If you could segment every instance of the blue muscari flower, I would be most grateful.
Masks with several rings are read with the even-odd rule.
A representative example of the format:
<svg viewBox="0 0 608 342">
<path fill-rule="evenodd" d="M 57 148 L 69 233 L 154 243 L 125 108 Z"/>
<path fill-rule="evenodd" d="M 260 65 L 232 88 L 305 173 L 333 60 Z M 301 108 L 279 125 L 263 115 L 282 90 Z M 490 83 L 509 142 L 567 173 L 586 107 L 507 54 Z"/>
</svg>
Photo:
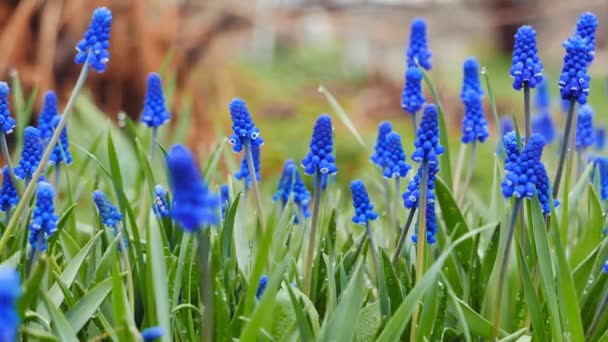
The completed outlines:
<svg viewBox="0 0 608 342">
<path fill-rule="evenodd" d="M 603 266 L 603 272 L 608 273 L 608 258 L 607 258 Z"/>
<path fill-rule="evenodd" d="M 38 127 L 43 144 L 46 146 L 54 133 L 53 119 L 59 116 L 58 107 L 58 101 L 56 95 L 54 91 L 50 90 L 45 95 L 42 109 L 38 117 Z"/>
<path fill-rule="evenodd" d="M 378 215 L 374 210 L 373 206 L 370 201 L 368 194 L 362 181 L 360 180 L 356 180 L 351 182 L 350 186 L 353 198 L 353 206 L 355 210 L 355 214 L 352 218 L 353 223 L 363 225 L 367 225 L 370 220 L 372 221 L 377 219 Z"/>
<path fill-rule="evenodd" d="M 144 100 L 144 106 L 141 121 L 146 125 L 150 127 L 157 128 L 166 122 L 170 119 L 170 114 L 166 107 L 165 100 L 163 93 L 162 82 L 158 73 L 150 73 L 147 80 L 147 88 Z"/>
<path fill-rule="evenodd" d="M 46 241 L 57 231 L 57 222 L 58 218 L 56 214 L 53 202 L 55 193 L 53 187 L 48 182 L 40 182 L 37 186 L 37 191 L 35 207 L 33 211 L 32 218 L 29 227 L 30 233 L 29 242 L 33 250 L 37 248 L 41 251 L 46 251 Z M 41 245 L 37 246 L 40 240 Z"/>
<path fill-rule="evenodd" d="M 600 196 L 601 200 L 608 200 L 608 157 L 601 156 L 597 156 L 592 159 L 594 164 L 594 169 L 592 174 L 592 178 L 594 177 L 597 169 L 599 172 Z"/>
<path fill-rule="evenodd" d="M 564 63 L 560 77 L 559 86 L 562 100 L 576 100 L 581 105 L 586 103 L 589 92 L 590 84 L 590 78 L 587 72 L 587 59 L 588 53 L 587 40 L 577 35 L 567 39 L 563 44 L 566 51 L 564 58 Z"/>
<path fill-rule="evenodd" d="M 39 130 L 31 126 L 25 127 L 24 136 L 24 146 L 21 154 L 21 158 L 19 162 L 19 166 L 15 168 L 14 172 L 17 178 L 23 180 L 27 180 L 31 179 L 33 174 L 38 166 L 42 157 L 43 152 L 43 148 Z"/>
<path fill-rule="evenodd" d="M 121 220 L 122 220 L 122 214 L 118 210 L 114 204 L 110 201 L 105 193 L 101 190 L 95 190 L 93 193 L 93 199 L 99 211 L 102 221 L 105 226 L 112 228 L 115 234 L 117 233 L 117 230 Z"/>
<path fill-rule="evenodd" d="M 422 92 L 422 83 L 423 76 L 421 71 L 416 66 L 409 66 L 405 73 L 405 83 L 401 98 L 401 106 L 403 110 L 413 115 L 421 109 L 425 102 L 425 99 Z"/>
<path fill-rule="evenodd" d="M 3 177 L 2 184 L 0 191 L 0 211 L 6 212 L 12 207 L 17 205 L 19 201 L 19 195 L 13 183 L 8 170 L 7 166 L 4 166 L 2 170 Z"/>
<path fill-rule="evenodd" d="M 427 45 L 426 28 L 426 23 L 424 19 L 420 18 L 417 18 L 413 20 L 411 27 L 410 39 L 408 48 L 406 52 L 408 67 L 416 66 L 416 61 L 423 68 L 427 70 L 431 70 L 431 62 L 430 64 L 431 53 Z"/>
<path fill-rule="evenodd" d="M 159 326 L 154 326 L 156 327 L 151 327 L 143 330 L 141 333 L 141 338 L 142 338 L 144 342 L 151 342 L 163 336 L 165 332 L 163 328 Z"/>
<path fill-rule="evenodd" d="M 240 152 L 247 141 L 253 146 L 259 146 L 263 145 L 264 141 L 260 135 L 259 129 L 254 125 L 253 121 L 244 101 L 235 97 L 229 105 L 232 121 L 232 128 L 234 132 L 229 139 L 230 144 L 233 144 L 233 152 Z"/>
<path fill-rule="evenodd" d="M 488 138 L 489 134 L 488 126 L 483 110 L 481 99 L 478 93 L 471 89 L 465 94 L 464 101 L 464 113 L 462 121 L 462 135 L 461 142 L 465 144 L 476 142 L 476 141 L 483 142 Z"/>
<path fill-rule="evenodd" d="M 246 189 L 251 185 L 251 179 L 246 155 L 243 155 L 243 158 L 241 162 L 241 169 L 234 174 L 235 178 L 238 180 L 244 180 Z M 252 156 L 256 178 L 257 181 L 260 181 L 261 177 L 260 172 L 260 147 L 257 145 L 252 145 L 251 148 Z"/>
<path fill-rule="evenodd" d="M 550 100 L 550 93 L 546 76 L 539 84 L 536 91 L 535 102 L 536 108 L 539 113 L 546 112 L 544 111 L 549 111 L 551 103 Z"/>
<path fill-rule="evenodd" d="M 20 320 L 17 310 L 17 303 L 21 294 L 20 277 L 16 270 L 9 267 L 0 265 L 0 341 L 5 342 L 10 342 L 17 341 L 17 333 Z"/>
<path fill-rule="evenodd" d="M 550 202 L 552 195 L 550 189 L 550 181 L 543 163 L 539 161 L 534 168 L 535 180 L 535 186 L 543 213 L 547 214 L 547 215 L 551 213 L 551 206 Z M 554 200 L 556 207 L 558 203 L 557 200 Z"/>
<path fill-rule="evenodd" d="M 418 170 L 416 174 L 409 183 L 406 190 L 402 196 L 404 202 L 404 206 L 409 209 L 418 207 L 418 203 L 420 194 L 420 183 L 422 179 L 422 171 L 423 169 L 421 165 Z M 439 171 L 438 164 L 429 164 L 427 190 L 427 203 L 433 203 L 435 198 L 434 195 L 435 181 L 436 175 Z"/>
<path fill-rule="evenodd" d="M 67 125 L 65 125 L 62 130 L 60 134 L 59 140 L 53 149 L 49 159 L 49 165 L 58 165 L 63 162 L 67 165 L 70 165 L 72 162 L 72 157 L 69 148 L 69 142 L 68 138 Z M 57 116 L 53 119 L 52 124 L 53 130 L 57 128 L 61 119 L 61 116 Z"/>
<path fill-rule="evenodd" d="M 230 200 L 229 187 L 227 184 L 223 184 L 220 188 L 220 198 L 221 204 L 222 218 L 225 218 L 226 212 L 230 205 Z"/>
<path fill-rule="evenodd" d="M 593 127 L 593 117 L 594 113 L 592 107 L 589 105 L 584 105 L 580 107 L 578 114 L 575 148 L 578 150 L 584 150 L 593 145 L 595 136 L 595 133 Z"/>
<path fill-rule="evenodd" d="M 388 121 L 383 121 L 378 128 L 378 134 L 376 144 L 374 148 L 374 152 L 370 158 L 371 161 L 377 166 L 381 168 L 385 167 L 384 156 L 387 144 L 386 137 L 392 130 L 392 124 Z"/>
<path fill-rule="evenodd" d="M 581 14 L 578 21 L 576 25 L 576 32 L 575 34 L 587 40 L 587 60 L 590 64 L 593 60 L 595 52 L 595 38 L 596 30 L 599 24 L 597 18 L 592 12 L 586 12 Z"/>
<path fill-rule="evenodd" d="M 432 202 L 427 204 L 425 216 L 426 218 L 426 228 L 427 244 L 434 244 L 436 241 L 436 236 L 437 228 L 436 219 L 435 204 L 436 203 Z M 416 224 L 415 232 L 412 236 L 412 241 L 417 244 L 418 237 L 417 235 L 418 227 Z"/>
<path fill-rule="evenodd" d="M 406 163 L 406 156 L 402 146 L 400 135 L 396 132 L 391 132 L 386 137 L 386 147 L 384 156 L 385 164 L 383 172 L 383 176 L 386 178 L 400 177 L 404 178 L 412 167 Z"/>
<path fill-rule="evenodd" d="M 606 131 L 604 127 L 597 127 L 595 131 L 595 148 L 598 150 L 603 150 L 605 146 L 606 138 Z"/>
<path fill-rule="evenodd" d="M 336 174 L 338 170 L 335 161 L 333 154 L 333 129 L 330 115 L 325 114 L 320 115 L 315 124 L 310 144 L 310 151 L 306 157 L 302 159 L 301 164 L 304 168 L 304 172 L 308 175 L 312 175 L 316 173 L 327 174 L 331 175 Z"/>
<path fill-rule="evenodd" d="M 519 145 L 517 140 L 517 136 L 515 131 L 510 131 L 503 135 L 503 140 L 505 147 L 506 154 L 505 155 L 505 170 L 509 171 L 513 167 L 517 161 L 519 157 L 520 153 Z"/>
<path fill-rule="evenodd" d="M 311 197 L 310 193 L 306 187 L 293 160 L 290 159 L 285 162 L 282 174 L 278 185 L 277 190 L 273 196 L 275 202 L 280 200 L 283 207 L 284 208 L 288 201 L 290 196 L 293 195 L 294 204 L 301 210 L 302 215 L 307 219 L 311 215 L 308 209 Z M 295 218 L 294 223 L 299 223 L 298 214 Z"/>
<path fill-rule="evenodd" d="M 427 162 L 430 164 L 436 164 L 438 161 L 437 156 L 444 152 L 444 147 L 440 146 L 439 139 L 438 114 L 436 106 L 433 104 L 429 104 L 424 109 L 423 115 L 417 132 L 417 136 L 414 144 L 416 148 L 411 157 L 414 162 Z"/>
<path fill-rule="evenodd" d="M 158 183 L 155 187 L 155 199 L 154 203 L 153 210 L 155 214 L 162 218 L 169 216 L 170 214 L 166 199 L 167 197 L 167 193 L 163 186 Z"/>
<path fill-rule="evenodd" d="M 267 287 L 268 283 L 268 276 L 264 275 L 262 275 L 259 281 L 259 283 L 256 292 L 256 299 L 259 301 L 263 295 Z"/>
<path fill-rule="evenodd" d="M 532 118 L 531 127 L 533 133 L 537 133 L 541 135 L 545 140 L 545 144 L 551 144 L 555 137 L 555 130 L 553 121 L 550 114 L 547 112 L 541 112 Z"/>
<path fill-rule="evenodd" d="M 526 82 L 530 88 L 534 88 L 542 81 L 542 77 L 543 66 L 538 56 L 538 51 L 536 41 L 536 33 L 531 26 L 525 25 L 520 27 L 515 35 L 515 42 L 512 57 L 512 65 L 510 70 L 510 74 L 514 79 L 513 88 L 520 91 Z"/>
<path fill-rule="evenodd" d="M 202 178 L 191 153 L 187 148 L 182 145 L 177 144 L 172 147 L 167 157 L 167 166 L 169 171 L 171 188 L 171 192 L 173 196 L 173 202 L 171 208 L 171 215 L 183 228 L 187 232 L 195 232 L 204 225 L 216 224 L 219 222 L 218 211 L 220 205 L 218 196 L 209 192 L 207 185 L 203 182 Z"/>
<path fill-rule="evenodd" d="M 0 82 L 0 129 L 5 133 L 3 134 L 8 134 L 12 132 L 14 128 L 16 123 L 14 119 L 10 115 L 9 98 L 10 88 L 6 82 Z"/>
<path fill-rule="evenodd" d="M 503 154 L 503 150 L 504 138 L 505 134 L 509 132 L 514 131 L 514 128 L 512 118 L 508 116 L 504 116 L 500 118 L 500 135 L 502 138 L 503 142 L 499 141 L 496 146 L 496 154 L 500 156 L 504 155 Z"/>
<path fill-rule="evenodd" d="M 100 73 L 106 71 L 106 64 L 109 60 L 110 55 L 108 50 L 109 46 L 109 42 L 112 20 L 112 13 L 107 7 L 100 7 L 94 10 L 90 24 L 83 37 L 76 46 L 77 53 L 75 57 L 75 63 L 80 64 L 87 62 L 90 67 Z"/>
<path fill-rule="evenodd" d="M 479 65 L 477 59 L 474 57 L 469 57 L 464 61 L 463 68 L 463 84 L 461 90 L 460 96 L 463 103 L 466 99 L 466 95 L 469 90 L 473 91 L 480 97 L 484 95 L 479 76 Z"/>
<path fill-rule="evenodd" d="M 532 198 L 536 193 L 536 189 L 535 185 L 536 179 L 536 164 L 540 162 L 541 157 L 544 145 L 544 140 L 539 134 L 532 134 L 519 155 L 516 161 L 511 164 L 506 163 L 505 170 L 505 175 L 502 184 L 502 192 L 504 197 L 507 198 L 514 196 L 517 198 Z"/>
</svg>

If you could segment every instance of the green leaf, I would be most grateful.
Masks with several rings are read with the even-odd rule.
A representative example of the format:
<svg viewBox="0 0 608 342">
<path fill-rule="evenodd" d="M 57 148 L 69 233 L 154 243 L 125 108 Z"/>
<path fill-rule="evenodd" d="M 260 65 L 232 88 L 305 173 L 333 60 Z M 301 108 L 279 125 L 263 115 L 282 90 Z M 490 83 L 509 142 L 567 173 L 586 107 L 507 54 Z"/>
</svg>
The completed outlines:
<svg viewBox="0 0 608 342">
<path fill-rule="evenodd" d="M 363 148 L 367 149 L 367 147 L 361 136 L 355 127 L 353 123 L 348 115 L 328 89 L 321 85 L 318 88 L 318 92 L 323 94 L 333 110 L 338 117 L 346 127 L 350 131 L 360 144 Z"/>
<path fill-rule="evenodd" d="M 361 311 L 361 307 L 363 303 L 365 290 L 363 279 L 363 267 L 360 262 L 356 268 L 350 281 L 343 293 L 334 313 L 322 327 L 319 340 L 324 341 L 351 341 L 354 335 L 355 331 L 352 327 L 353 322 L 357 322 Z"/>
<path fill-rule="evenodd" d="M 438 306 L 438 287 L 439 281 L 430 287 L 424 297 L 424 302 L 422 306 L 422 313 L 419 320 L 417 333 L 416 340 L 421 340 L 429 339 L 432 333 L 435 319 L 437 314 Z"/>
<path fill-rule="evenodd" d="M 484 77 L 486 85 L 487 91 L 491 106 L 493 119 L 494 119 L 494 124 L 498 132 L 500 128 L 498 113 L 496 102 L 495 98 L 490 81 L 489 74 L 486 67 L 484 66 L 481 71 L 481 73 Z M 503 144 L 502 133 L 496 135 L 497 139 L 497 143 Z M 504 150 L 504 145 L 503 148 Z"/>
<path fill-rule="evenodd" d="M 579 265 L 601 241 L 602 237 L 603 219 L 602 207 L 599 199 L 593 186 L 590 183 L 589 187 L 588 198 L 588 210 L 586 215 L 587 221 L 583 226 L 579 239 L 573 247 L 572 254 L 569 261 L 569 265 Z"/>
<path fill-rule="evenodd" d="M 92 317 L 109 294 L 112 287 L 112 278 L 106 278 L 92 289 L 88 290 L 84 296 L 74 305 L 66 315 L 67 320 L 74 331 L 79 332 Z"/>
<path fill-rule="evenodd" d="M 94 282 L 99 282 L 106 276 L 107 272 L 114 263 L 116 261 L 116 257 L 118 253 L 118 245 L 119 241 L 123 238 L 122 235 L 117 235 L 111 242 L 106 249 L 101 258 L 98 264 L 93 277 Z"/>
<path fill-rule="evenodd" d="M 151 274 L 152 284 L 148 283 L 147 287 L 153 290 L 155 302 L 155 311 L 158 322 L 165 332 L 162 337 L 162 341 L 170 342 L 172 335 L 170 312 L 169 295 L 167 281 L 167 267 L 165 261 L 164 249 L 162 243 L 163 240 L 161 236 L 159 225 L 147 224 L 147 242 L 146 246 L 147 258 L 148 269 Z"/>
<path fill-rule="evenodd" d="M 452 239 L 457 239 L 469 231 L 470 231 L 462 213 L 451 193 L 448 187 L 442 179 L 438 177 L 435 182 L 437 200 L 441 209 L 441 213 L 445 223 L 447 231 L 449 232 Z M 474 253 L 472 240 L 466 240 L 455 249 L 458 258 L 467 271 L 469 267 L 473 252 Z"/>
<path fill-rule="evenodd" d="M 455 247 L 464 241 L 492 228 L 494 226 L 488 226 L 473 230 L 465 234 L 448 246 L 440 256 L 424 275 L 421 281 L 412 289 L 403 302 L 398 308 L 388 322 L 377 340 L 381 342 L 388 342 L 400 340 L 401 335 L 409 322 L 415 308 L 428 288 L 435 282 L 440 271 L 444 263 Z"/>
<path fill-rule="evenodd" d="M 394 309 L 398 307 L 402 303 L 403 299 L 402 285 L 393 267 L 390 259 L 386 253 L 384 249 L 380 249 L 381 253 L 380 253 L 384 270 L 383 275 L 384 273 L 386 285 L 391 308 Z"/>
<path fill-rule="evenodd" d="M 363 308 L 361 311 L 355 327 L 354 341 L 373 341 L 382 322 L 380 315 L 379 301 L 378 303 L 377 301 Z"/>
<path fill-rule="evenodd" d="M 288 285 L 284 286 L 288 291 L 294 310 L 299 333 L 302 341 L 311 341 L 315 340 L 316 333 L 318 333 L 318 315 L 314 307 L 314 304 L 301 292 L 296 288 Z M 285 284 L 288 284 L 288 281 L 284 281 Z"/>
<path fill-rule="evenodd" d="M 25 288 L 18 301 L 18 306 L 17 312 L 19 313 L 20 317 L 24 317 L 25 312 L 38 300 L 40 293 L 44 289 L 41 289 L 42 280 L 45 273 L 47 269 L 48 264 L 48 260 L 46 256 L 42 255 L 39 259 L 30 277 L 25 284 Z"/>
<path fill-rule="evenodd" d="M 49 297 L 49 295 L 43 291 L 41 291 L 41 296 L 43 297 L 43 301 L 46 307 L 53 322 L 52 327 L 53 332 L 61 341 L 66 342 L 77 342 L 79 341 L 74 331 L 68 322 L 66 318 L 58 308 Z"/>
<path fill-rule="evenodd" d="M 549 247 L 549 243 L 543 216 L 538 199 L 536 197 L 531 200 L 532 228 L 535 243 L 538 256 L 538 265 L 540 269 L 541 276 L 544 293 L 547 302 L 553 339 L 559 339 L 563 338 L 560 320 L 560 314 L 553 271 L 553 264 Z"/>
<path fill-rule="evenodd" d="M 233 235 L 235 222 L 235 218 L 239 204 L 241 196 L 239 192 L 235 197 L 234 201 L 231 204 L 227 213 L 224 220 L 221 238 L 222 249 L 223 259 L 226 260 L 233 256 L 233 244 L 234 246 Z"/>
<path fill-rule="evenodd" d="M 465 322 L 461 324 L 465 324 L 471 332 L 480 336 L 485 339 L 490 340 L 493 338 L 492 333 L 492 323 L 483 317 L 472 309 L 463 301 L 455 296 L 452 296 L 453 301 L 457 304 L 462 311 L 464 315 Z"/>
</svg>

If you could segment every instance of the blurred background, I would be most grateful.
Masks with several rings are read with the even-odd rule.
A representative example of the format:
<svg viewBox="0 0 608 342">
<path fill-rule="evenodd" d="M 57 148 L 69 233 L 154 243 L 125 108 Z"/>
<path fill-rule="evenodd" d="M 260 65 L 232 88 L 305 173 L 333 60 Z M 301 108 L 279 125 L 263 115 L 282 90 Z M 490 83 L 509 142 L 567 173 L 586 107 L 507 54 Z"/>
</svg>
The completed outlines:
<svg viewBox="0 0 608 342">
<path fill-rule="evenodd" d="M 262 151 L 263 176 L 277 174 L 286 158 L 300 159 L 305 155 L 314 121 L 321 112 L 335 113 L 318 89 L 321 84 L 336 97 L 365 139 L 367 149 L 361 146 L 341 122 L 336 119 L 337 159 L 340 171 L 349 174 L 349 179 L 371 169 L 358 167 L 366 162 L 374 142 L 377 123 L 388 118 L 403 136 L 408 158 L 411 151 L 412 132 L 410 118 L 400 109 L 400 96 L 404 79 L 405 51 L 412 19 L 421 16 L 427 20 L 429 45 L 433 55 L 431 76 L 437 88 L 446 115 L 455 157 L 460 135 L 461 106 L 459 96 L 463 59 L 474 54 L 488 71 L 493 86 L 500 115 L 522 115 L 523 94 L 513 91 L 508 73 L 515 29 L 522 24 L 529 24 L 536 28 L 539 51 L 552 91 L 554 117 L 559 124 L 563 119 L 559 103 L 557 83 L 564 53 L 561 43 L 573 33 L 578 16 L 585 11 L 594 11 L 599 20 L 595 61 L 590 70 L 592 81 L 590 101 L 596 108 L 596 122 L 606 121 L 600 108 L 606 108 L 608 0 L 266 0 L 248 1 L 226 0 L 2 0 L 0 4 L 0 75 L 6 80 L 17 71 L 26 94 L 37 88 L 34 115 L 38 112 L 44 92 L 55 88 L 62 104 L 66 102 L 80 68 L 74 64 L 75 46 L 86 28 L 94 7 L 108 6 L 114 17 L 110 48 L 111 58 L 106 73 L 90 75 L 86 94 L 110 120 L 116 121 L 121 112 L 137 120 L 142 107 L 146 76 L 149 72 L 160 71 L 170 100 L 173 126 L 182 115 L 192 116 L 187 130 L 180 131 L 179 140 L 187 141 L 204 159 L 230 133 L 229 100 L 235 96 L 245 99 L 267 143 Z M 495 136 L 481 149 L 490 156 L 496 140 Z M 486 117 L 495 131 L 487 95 L 485 101 Z M 235 159 L 225 167 L 227 172 L 241 162 Z M 425 89 L 427 100 L 432 101 L 430 93 Z"/>
</svg>

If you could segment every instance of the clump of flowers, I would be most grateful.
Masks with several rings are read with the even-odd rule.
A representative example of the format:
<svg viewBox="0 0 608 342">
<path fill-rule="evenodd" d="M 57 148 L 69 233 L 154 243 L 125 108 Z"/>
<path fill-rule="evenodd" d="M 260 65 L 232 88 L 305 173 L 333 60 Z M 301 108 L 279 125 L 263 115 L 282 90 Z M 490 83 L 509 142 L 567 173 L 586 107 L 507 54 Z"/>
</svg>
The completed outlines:
<svg viewBox="0 0 608 342">
<path fill-rule="evenodd" d="M 10 134 L 13 130 L 16 124 L 15 120 L 11 116 L 10 109 L 8 100 L 9 98 L 10 88 L 6 82 L 0 82 L 0 127 L 4 134 Z"/>
<path fill-rule="evenodd" d="M 77 53 L 75 57 L 75 64 L 81 64 L 86 63 L 95 70 L 100 73 L 105 72 L 107 62 L 109 61 L 110 55 L 108 50 L 112 20 L 112 13 L 107 7 L 99 7 L 93 13 L 92 18 L 89 26 L 82 39 L 76 46 Z"/>
<path fill-rule="evenodd" d="M 431 70 L 431 64 L 430 60 L 432 55 L 427 45 L 426 26 L 425 20 L 421 18 L 415 18 L 411 25 L 410 39 L 408 48 L 406 52 L 408 67 L 416 66 L 416 62 L 423 68 L 427 70 Z"/>
<path fill-rule="evenodd" d="M 385 163 L 384 159 L 387 146 L 387 142 L 386 137 L 392 130 L 392 124 L 388 121 L 383 121 L 378 128 L 378 133 L 375 147 L 374 148 L 374 152 L 370 158 L 370 160 L 377 166 L 384 169 Z"/>
<path fill-rule="evenodd" d="M 153 128 L 157 128 L 162 125 L 170 119 L 170 114 L 166 107 L 165 99 L 163 94 L 162 81 L 159 74 L 155 73 L 150 73 L 147 80 L 147 88 L 144 100 L 144 106 L 141 121 L 146 125 Z"/>
<path fill-rule="evenodd" d="M 24 145 L 18 167 L 14 169 L 16 177 L 22 180 L 29 181 L 32 177 L 41 160 L 43 152 L 43 148 L 39 130 L 31 126 L 25 127 L 24 136 Z"/>
<path fill-rule="evenodd" d="M 53 204 L 55 193 L 52 186 L 46 182 L 41 182 L 37 184 L 36 201 L 29 228 L 30 231 L 29 242 L 33 250 L 45 251 L 47 247 L 47 239 L 55 233 L 57 229 L 57 222 L 58 218 L 55 213 L 54 202 Z"/>
<path fill-rule="evenodd" d="M 534 89 L 542 80 L 543 65 L 538 56 L 538 51 L 536 41 L 536 33 L 531 26 L 525 25 L 520 27 L 515 35 L 515 43 L 512 56 L 512 65 L 510 70 L 510 74 L 513 79 L 513 89 L 520 90 L 526 85 Z"/>
</svg>

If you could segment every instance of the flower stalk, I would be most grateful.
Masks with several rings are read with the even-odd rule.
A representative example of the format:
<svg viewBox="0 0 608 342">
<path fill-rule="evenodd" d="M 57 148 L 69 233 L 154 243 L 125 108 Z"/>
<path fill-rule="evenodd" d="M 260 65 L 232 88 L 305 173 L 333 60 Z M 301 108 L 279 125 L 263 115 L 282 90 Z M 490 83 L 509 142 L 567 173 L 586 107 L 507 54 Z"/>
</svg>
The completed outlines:
<svg viewBox="0 0 608 342">
<path fill-rule="evenodd" d="M 311 292 L 313 261 L 316 240 L 317 224 L 319 214 L 322 186 L 322 175 L 320 171 L 316 171 L 315 174 L 314 191 L 313 208 L 308 246 L 305 266 L 304 293 L 310 296 Z"/>
</svg>

